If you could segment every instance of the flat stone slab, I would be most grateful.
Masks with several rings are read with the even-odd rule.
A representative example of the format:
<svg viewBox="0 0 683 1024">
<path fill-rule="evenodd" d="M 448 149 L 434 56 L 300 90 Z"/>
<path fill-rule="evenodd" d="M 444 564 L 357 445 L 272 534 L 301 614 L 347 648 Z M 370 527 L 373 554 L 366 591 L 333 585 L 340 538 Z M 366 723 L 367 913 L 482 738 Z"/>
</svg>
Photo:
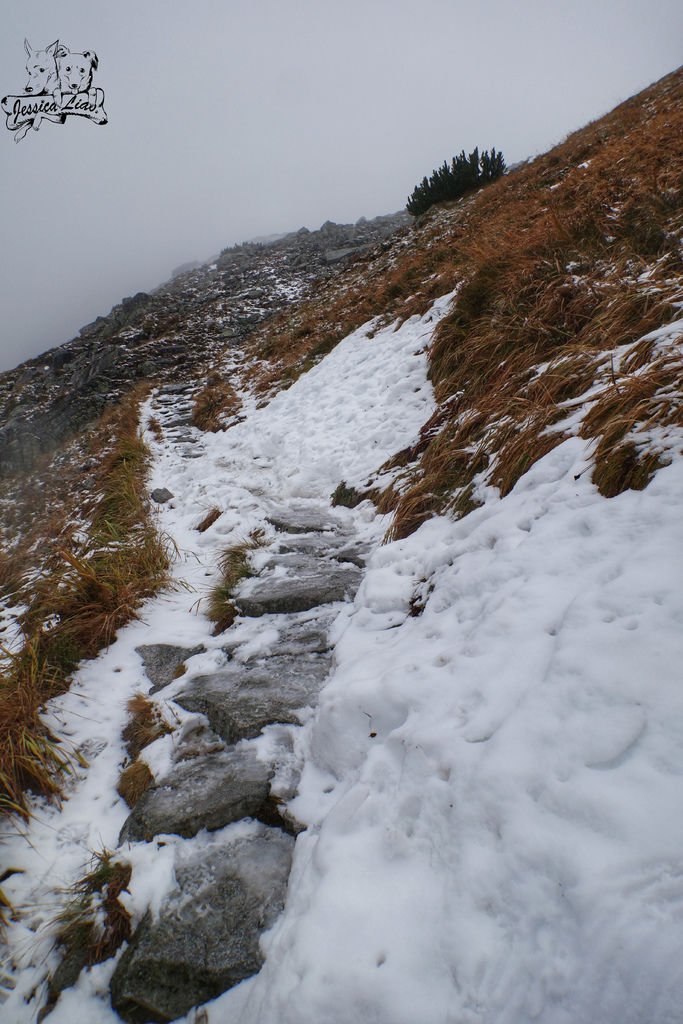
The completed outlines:
<svg viewBox="0 0 683 1024">
<path fill-rule="evenodd" d="M 171 774 L 146 791 L 124 824 L 119 839 L 119 844 L 130 841 L 150 841 L 159 834 L 175 834 L 188 838 L 195 835 L 202 829 L 213 831 L 245 817 L 257 817 L 269 795 L 269 781 L 273 771 L 248 751 L 230 751 L 196 758 L 176 765 Z"/>
<path fill-rule="evenodd" d="M 174 419 L 169 421 L 164 424 L 167 429 L 179 427 L 184 427 L 192 424 L 193 420 L 192 413 L 178 416 Z"/>
<path fill-rule="evenodd" d="M 278 539 L 278 551 L 282 554 L 304 554 L 336 560 L 342 562 L 350 562 L 360 567 L 364 567 L 370 548 L 367 544 L 350 542 L 348 535 L 312 534 L 286 535 Z"/>
<path fill-rule="evenodd" d="M 296 560 L 283 566 L 291 575 L 277 576 L 271 572 L 247 581 L 243 584 L 235 598 L 235 603 L 241 614 L 248 616 L 260 616 L 265 614 L 302 612 L 324 605 L 352 598 L 359 586 L 362 578 L 362 571 L 351 563 L 343 564 L 330 561 L 322 563 L 320 559 L 294 556 Z M 269 562 L 271 566 L 277 565 L 278 555 Z M 288 560 L 289 555 L 278 556 Z"/>
<path fill-rule="evenodd" d="M 269 724 L 299 724 L 301 720 L 299 712 L 314 703 L 329 671 L 330 658 L 324 655 L 270 656 L 259 664 L 249 665 L 229 664 L 226 668 L 212 674 L 193 678 L 187 687 L 172 699 L 188 711 L 206 714 L 211 729 L 229 744 L 255 737 Z"/>
<path fill-rule="evenodd" d="M 154 644 L 152 645 L 141 645 L 135 649 L 142 659 L 146 674 L 153 685 L 149 693 L 154 693 L 166 686 L 175 678 L 176 671 L 187 659 L 205 651 L 204 645 L 200 645 L 190 648 L 167 644 Z"/>
<path fill-rule="evenodd" d="M 112 1007 L 128 1024 L 147 1024 L 151 1021 L 169 1022 L 187 1014 L 192 1007 L 212 999 L 260 970 L 263 960 L 259 945 L 260 933 L 271 927 L 283 908 L 294 840 L 280 830 L 258 825 L 253 834 L 232 841 L 206 845 L 177 854 L 175 871 L 177 887 L 168 897 L 156 922 L 148 914 L 134 933 L 113 974 L 110 987 Z"/>
<path fill-rule="evenodd" d="M 279 615 L 268 622 L 277 625 L 279 635 L 268 654 L 257 654 L 250 658 L 246 658 L 243 663 L 248 664 L 276 654 L 281 655 L 325 654 L 331 651 L 331 644 L 329 638 L 329 631 L 338 613 L 336 609 L 321 609 L 319 614 L 303 619 L 296 615 L 283 616 Z M 222 649 L 230 658 L 235 657 L 244 641 L 231 641 L 228 635 Z"/>
<path fill-rule="evenodd" d="M 267 516 L 267 521 L 279 531 L 294 534 L 325 531 L 336 532 L 339 528 L 339 521 L 323 509 L 317 509 L 304 506 L 294 506 L 289 508 L 276 511 Z"/>
</svg>

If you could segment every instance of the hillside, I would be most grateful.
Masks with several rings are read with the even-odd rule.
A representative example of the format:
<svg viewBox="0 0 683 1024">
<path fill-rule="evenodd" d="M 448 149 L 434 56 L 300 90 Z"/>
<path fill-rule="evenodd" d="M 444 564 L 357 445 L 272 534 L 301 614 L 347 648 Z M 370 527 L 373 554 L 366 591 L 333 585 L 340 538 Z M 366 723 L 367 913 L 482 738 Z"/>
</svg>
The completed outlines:
<svg viewBox="0 0 683 1024">
<path fill-rule="evenodd" d="M 678 1024 L 681 1004 L 681 691 L 683 432 L 683 70 L 679 70 L 487 188 L 433 208 L 408 227 L 391 218 L 234 249 L 84 328 L 81 338 L 3 376 L 3 538 L 2 828 L 6 914 L 1 1020 L 58 1024 L 160 1021 L 323 1024 L 573 1023 Z"/>
</svg>

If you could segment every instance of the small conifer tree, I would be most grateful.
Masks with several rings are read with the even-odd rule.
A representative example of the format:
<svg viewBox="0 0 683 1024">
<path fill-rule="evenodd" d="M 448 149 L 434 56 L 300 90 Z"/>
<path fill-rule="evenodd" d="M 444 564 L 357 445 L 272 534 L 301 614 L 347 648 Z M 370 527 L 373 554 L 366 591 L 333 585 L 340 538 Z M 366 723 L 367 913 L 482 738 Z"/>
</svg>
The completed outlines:
<svg viewBox="0 0 683 1024">
<path fill-rule="evenodd" d="M 479 153 L 478 146 L 467 156 L 463 149 L 460 154 L 452 159 L 450 166 L 446 160 L 443 165 L 435 169 L 429 178 L 425 176 L 420 184 L 416 185 L 406 205 L 408 212 L 416 216 L 424 212 L 436 203 L 458 198 L 470 190 L 483 186 L 504 174 L 506 167 L 503 154 L 494 148 Z"/>
</svg>

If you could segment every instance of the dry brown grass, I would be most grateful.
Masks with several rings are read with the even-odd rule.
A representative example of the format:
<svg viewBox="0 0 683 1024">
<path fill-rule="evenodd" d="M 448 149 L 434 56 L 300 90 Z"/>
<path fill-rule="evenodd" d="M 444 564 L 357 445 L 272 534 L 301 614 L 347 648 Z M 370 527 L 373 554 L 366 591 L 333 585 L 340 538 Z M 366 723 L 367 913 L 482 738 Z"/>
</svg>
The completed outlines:
<svg viewBox="0 0 683 1024">
<path fill-rule="evenodd" d="M 206 514 L 196 526 L 196 530 L 201 533 L 206 532 L 218 519 L 222 514 L 222 509 L 214 505 L 212 508 L 208 510 Z"/>
<path fill-rule="evenodd" d="M 572 136 L 549 153 L 516 170 L 475 195 L 431 209 L 411 228 L 316 288 L 308 300 L 266 322 L 252 337 L 251 385 L 266 396 L 294 381 L 351 331 L 376 316 L 378 326 L 425 312 L 436 297 L 460 286 L 453 314 L 440 326 L 431 356 L 432 374 L 439 401 L 444 403 L 462 388 L 497 405 L 492 396 L 502 388 L 504 403 L 528 384 L 523 375 L 537 362 L 567 354 L 588 369 L 581 348 L 590 353 L 629 342 L 672 316 L 673 279 L 680 273 L 681 187 L 682 76 L 680 70 Z M 572 388 L 572 372 L 567 366 L 556 386 Z M 639 281 L 640 272 L 654 269 L 654 280 Z"/>
<path fill-rule="evenodd" d="M 240 582 L 254 573 L 249 558 L 249 552 L 263 545 L 263 534 L 259 531 L 253 531 L 248 538 L 225 549 L 220 556 L 219 563 L 220 580 L 213 588 L 209 595 L 207 615 L 215 624 L 213 635 L 219 635 L 232 625 L 239 613 L 233 601 L 235 591 Z"/>
<path fill-rule="evenodd" d="M 634 344 L 646 333 L 676 319 L 683 295 L 680 238 L 683 225 L 683 75 L 680 71 L 575 135 L 552 152 L 486 189 L 461 208 L 451 225 L 452 260 L 460 286 L 451 311 L 436 328 L 430 355 L 431 374 L 439 406 L 431 431 L 401 457 L 405 469 L 379 497 L 381 510 L 396 510 L 389 538 L 404 537 L 436 512 L 467 513 L 477 473 L 506 494 L 530 466 L 565 438 L 554 425 L 565 417 L 567 406 L 594 384 L 601 389 L 581 427 L 582 436 L 596 438 L 594 482 L 607 497 L 646 484 L 660 460 L 653 446 L 632 437 L 637 425 L 681 425 L 681 406 L 673 397 L 681 387 L 680 356 L 662 360 L 648 342 Z M 632 344 L 625 371 L 616 376 L 606 354 Z M 380 472 L 398 469 L 394 458 Z"/>
<path fill-rule="evenodd" d="M 71 674 L 82 659 L 92 657 L 113 640 L 117 630 L 136 615 L 141 602 L 167 584 L 171 546 L 157 534 L 150 519 L 144 486 L 148 454 L 138 433 L 138 414 L 144 391 L 139 388 L 118 406 L 108 412 L 89 438 L 89 451 L 96 468 L 92 474 L 92 486 L 85 495 L 78 529 L 65 527 L 60 534 L 57 548 L 48 548 L 39 576 L 26 583 L 22 597 L 31 599 L 29 609 L 23 616 L 24 647 L 5 656 L 0 681 L 0 810 L 29 816 L 28 790 L 53 798 L 59 795 L 59 776 L 69 765 L 69 759 L 43 725 L 40 713 L 43 703 L 67 689 Z"/>
<path fill-rule="evenodd" d="M 163 429 L 159 420 L 157 417 L 152 416 L 148 420 L 147 426 L 154 436 L 157 441 L 162 441 L 164 437 Z"/>
<path fill-rule="evenodd" d="M 170 733 L 171 729 L 165 721 L 157 705 L 145 695 L 141 693 L 137 693 L 128 700 L 127 707 L 129 718 L 122 735 L 130 758 L 134 761 L 145 747 L 162 736 Z"/>
<path fill-rule="evenodd" d="M 153 777 L 147 765 L 143 761 L 137 760 L 122 770 L 118 780 L 117 791 L 132 810 L 146 791 L 153 783 Z"/>
<path fill-rule="evenodd" d="M 54 924 L 57 940 L 62 952 L 62 962 L 67 964 L 67 974 L 76 975 L 81 967 L 93 966 L 110 958 L 131 935 L 131 917 L 120 900 L 121 893 L 127 890 L 131 875 L 131 866 L 115 861 L 111 852 L 105 851 L 94 855 L 92 868 L 68 892 L 70 899 Z M 56 984 L 60 971 L 50 979 L 48 1005 L 42 1012 L 40 1020 L 50 1011 L 65 984 L 73 984 L 75 978 L 62 977 L 61 984 Z"/>
<path fill-rule="evenodd" d="M 225 428 L 227 421 L 238 413 L 241 406 L 240 400 L 232 384 L 221 376 L 217 371 L 212 371 L 207 377 L 205 384 L 194 396 L 192 414 L 192 422 L 195 427 L 210 432 L 216 432 Z"/>
</svg>

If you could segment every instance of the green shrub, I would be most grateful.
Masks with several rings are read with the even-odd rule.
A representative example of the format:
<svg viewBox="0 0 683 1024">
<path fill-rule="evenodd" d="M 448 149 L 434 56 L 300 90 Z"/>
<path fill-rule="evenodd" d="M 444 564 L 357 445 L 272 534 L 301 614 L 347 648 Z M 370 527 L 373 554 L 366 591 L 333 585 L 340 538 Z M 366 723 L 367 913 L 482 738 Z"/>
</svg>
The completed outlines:
<svg viewBox="0 0 683 1024">
<path fill-rule="evenodd" d="M 450 165 L 445 160 L 443 165 L 433 171 L 429 179 L 425 176 L 421 183 L 416 186 L 408 200 L 406 208 L 409 213 L 416 216 L 423 213 L 436 203 L 456 199 L 471 190 L 493 181 L 505 173 L 506 167 L 502 153 L 495 150 L 479 152 L 477 147 L 466 157 L 464 149 L 459 156 L 453 158 Z"/>
</svg>

